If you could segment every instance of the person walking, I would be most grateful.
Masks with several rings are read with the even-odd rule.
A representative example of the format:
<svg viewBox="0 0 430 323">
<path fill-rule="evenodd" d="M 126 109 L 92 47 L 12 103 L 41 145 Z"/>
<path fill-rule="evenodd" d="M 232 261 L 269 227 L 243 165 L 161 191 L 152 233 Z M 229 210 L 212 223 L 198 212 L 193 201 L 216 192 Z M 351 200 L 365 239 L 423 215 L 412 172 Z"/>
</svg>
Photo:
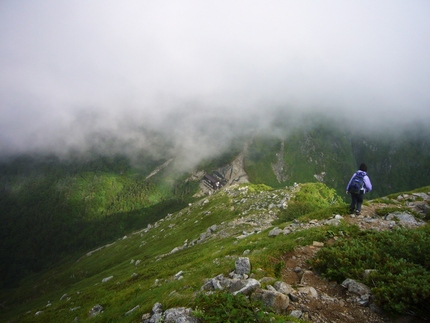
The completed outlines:
<svg viewBox="0 0 430 323">
<path fill-rule="evenodd" d="M 346 188 L 346 194 L 351 194 L 350 214 L 354 214 L 354 209 L 356 215 L 361 215 L 361 209 L 363 201 L 364 193 L 372 191 L 372 185 L 369 177 L 367 174 L 367 166 L 363 162 L 360 166 L 358 171 L 353 174 Z"/>
</svg>

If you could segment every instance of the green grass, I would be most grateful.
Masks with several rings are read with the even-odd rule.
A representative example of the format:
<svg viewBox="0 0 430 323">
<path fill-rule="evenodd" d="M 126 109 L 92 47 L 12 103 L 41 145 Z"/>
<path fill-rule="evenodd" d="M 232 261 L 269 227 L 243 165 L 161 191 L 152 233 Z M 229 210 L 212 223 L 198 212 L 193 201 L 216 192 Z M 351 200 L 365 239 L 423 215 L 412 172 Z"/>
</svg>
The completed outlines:
<svg viewBox="0 0 430 323">
<path fill-rule="evenodd" d="M 313 262 L 314 268 L 322 272 L 327 278 L 341 282 L 347 278 L 356 279 L 365 283 L 372 288 L 376 304 L 388 312 L 402 314 L 415 313 L 421 315 L 428 315 L 430 308 L 429 304 L 430 296 L 430 263 L 428 256 L 430 249 L 430 225 L 415 229 L 400 229 L 379 232 L 373 231 L 356 232 L 346 238 L 339 239 L 331 246 L 320 250 Z M 363 274 L 366 269 L 373 269 L 372 273 L 367 278 Z"/>
<path fill-rule="evenodd" d="M 345 214 L 345 205 L 340 197 L 336 193 L 334 189 L 329 189 L 322 183 L 308 183 L 306 184 L 302 184 L 300 190 L 290 201 L 287 208 L 281 212 L 278 222 L 287 222 L 305 216 L 308 218 L 314 216 L 317 218 L 327 218 L 333 215 L 333 212 L 343 212 L 340 214 Z"/>
<path fill-rule="evenodd" d="M 167 212 L 176 212 L 173 203 L 183 207 L 190 202 L 200 183 L 187 181 L 188 175 L 178 170 L 175 160 L 156 174 L 147 179 L 148 175 L 171 158 L 163 153 L 163 149 L 170 151 L 171 143 L 159 134 L 151 133 L 151 138 L 158 139 L 158 158 L 153 157 L 147 152 L 139 152 L 134 160 L 121 155 L 103 156 L 94 151 L 89 155 L 74 156 L 64 159 L 51 155 L 24 155 L 0 160 L 0 182 L 5 194 L 0 194 L 0 234 L 2 238 L 0 252 L 0 288 L 16 286 L 19 280 L 31 273 L 39 272 L 48 268 L 68 255 L 98 246 L 164 217 Z M 202 161 L 196 169 L 210 172 L 219 167 L 224 167 L 243 151 L 244 143 L 249 143 L 244 162 L 250 181 L 279 189 L 294 183 L 317 182 L 316 176 L 343 198 L 347 197 L 344 193 L 345 185 L 360 162 L 366 161 L 369 167 L 369 174 L 374 184 L 374 190 L 365 196 L 368 199 L 429 184 L 428 129 L 414 125 L 414 131 L 399 132 L 395 138 L 388 134 L 357 135 L 341 126 L 334 126 L 332 118 L 314 115 L 295 122 L 284 115 L 276 121 L 276 136 L 257 134 L 251 139 L 240 137 L 222 145 L 225 149 L 213 149 L 220 154 Z M 291 206 L 289 218 L 295 217 L 294 213 L 314 212 L 306 204 Z M 272 166 L 282 160 L 282 182 L 278 182 Z M 167 206 L 174 211 L 162 210 Z"/>
<path fill-rule="evenodd" d="M 150 229 L 128 234 L 126 239 L 120 239 L 88 256 L 84 253 L 66 259 L 53 269 L 27 277 L 17 289 L 1 291 L 0 298 L 7 308 L 0 313 L 0 321 L 23 322 L 72 322 L 76 317 L 82 322 L 138 322 L 143 314 L 149 312 L 155 302 L 162 302 L 165 308 L 180 306 L 193 307 L 197 305 L 195 297 L 206 279 L 221 274 L 228 275 L 234 268 L 235 260 L 248 250 L 253 273 L 257 279 L 267 276 L 278 277 L 283 267 L 283 256 L 301 245 L 310 245 L 314 241 L 325 242 L 334 236 L 343 237 L 348 241 L 362 236 L 358 227 L 349 226 L 342 222 L 339 226 L 322 226 L 269 238 L 268 233 L 275 225 L 282 228 L 288 225 L 290 220 L 279 220 L 271 227 L 241 239 L 237 239 L 244 231 L 251 232 L 255 229 L 246 221 L 238 221 L 247 216 L 251 218 L 265 212 L 260 208 L 265 204 L 266 211 L 270 200 L 292 194 L 291 205 L 296 201 L 318 207 L 309 213 L 295 213 L 298 221 L 306 222 L 310 219 L 325 219 L 345 211 L 346 205 L 338 201 L 334 191 L 318 183 L 300 185 L 300 191 L 289 188 L 277 190 L 261 185 L 241 185 L 194 202 L 159 221 Z M 217 225 L 216 233 L 204 241 L 191 246 L 192 242 L 197 240 L 213 224 Z M 87 312 L 96 304 L 102 305 L 105 309 L 103 314 L 90 319 Z M 189 247 L 171 254 L 173 248 L 182 246 L 187 242 Z M 129 316 L 123 314 L 138 305 L 139 309 Z M 183 279 L 175 280 L 174 275 L 183 270 Z M 275 208 L 270 210 L 281 217 L 284 211 Z M 103 278 L 113 276 L 112 280 L 102 283 Z M 36 311 L 42 311 L 41 315 L 35 316 Z M 417 238 L 410 238 L 414 241 L 422 241 Z M 59 300 L 66 293 L 66 299 Z M 49 300 L 52 305 L 46 308 Z M 141 262 L 136 267 L 136 260 Z"/>
<path fill-rule="evenodd" d="M 3 224 L 0 228 L 1 243 L 0 254 L 0 287 L 10 288 L 16 286 L 20 279 L 30 274 L 45 270 L 65 257 L 108 242 L 124 235 L 129 232 L 165 217 L 167 213 L 181 209 L 194 200 L 192 196 L 197 190 L 198 182 L 186 182 L 171 170 L 166 168 L 146 181 L 147 169 L 141 171 L 128 165 L 122 160 L 106 160 L 101 158 L 94 161 L 94 165 L 90 162 L 85 163 L 58 161 L 49 162 L 34 160 L 28 160 L 14 164 L 0 165 L 0 182 L 11 189 L 0 195 L 0 217 Z M 175 182 L 178 177 L 182 180 Z"/>
<path fill-rule="evenodd" d="M 245 161 L 245 169 L 252 183 L 264 184 L 276 188 L 286 186 L 279 183 L 271 167 L 272 163 L 276 163 L 276 154 L 279 150 L 280 144 L 278 140 L 273 140 L 273 138 L 263 137 L 260 136 L 255 138 L 249 148 L 248 155 Z"/>
<path fill-rule="evenodd" d="M 196 240 L 213 224 L 221 225 L 235 219 L 248 205 L 234 205 L 233 199 L 225 193 L 219 193 L 207 199 L 208 203 L 204 202 L 206 198 L 174 213 L 168 218 L 158 221 L 156 226 L 148 231 L 135 234 L 129 234 L 127 238 L 113 241 L 113 244 L 91 254 L 64 260 L 63 264 L 49 271 L 27 277 L 20 287 L 12 291 L 3 291 L 0 299 L 6 300 L 9 310 L 1 314 L 2 319 L 17 317 L 23 322 L 49 322 L 73 320 L 76 316 L 85 321 L 92 305 L 100 304 L 106 309 L 103 316 L 92 319 L 96 322 L 108 322 L 103 317 L 108 317 L 119 322 L 132 322 L 137 316 L 131 315 L 124 318 L 124 313 L 138 304 L 140 308 L 137 315 L 150 311 L 154 303 L 161 300 L 173 305 L 188 305 L 192 302 L 193 296 L 203 284 L 205 278 L 209 278 L 222 273 L 226 274 L 234 268 L 234 258 L 242 255 L 245 250 L 252 249 L 251 256 L 255 268 L 268 266 L 267 271 L 272 271 L 270 260 L 262 250 L 267 250 L 271 253 L 281 253 L 288 244 L 292 248 L 294 244 L 282 239 L 267 239 L 267 232 L 251 235 L 249 239 L 239 240 L 234 238 L 249 226 L 225 227 L 231 237 L 211 239 L 171 254 L 172 249 Z M 273 191 L 267 186 L 251 185 L 247 195 L 262 198 Z M 184 279 L 176 282 L 172 277 L 180 270 L 184 271 Z M 131 259 L 142 261 L 137 267 L 131 263 Z M 102 279 L 111 276 L 115 276 L 110 280 L 102 284 Z M 71 300 L 59 300 L 66 293 Z M 40 316 L 34 316 L 35 311 L 44 311 Z M 154 286 L 155 279 L 159 279 L 159 286 Z M 70 308 L 81 307 L 71 313 Z M 49 300 L 53 306 L 46 307 Z M 25 314 L 28 310 L 33 314 Z M 132 278 L 133 273 L 138 275 Z M 177 292 L 170 295 L 173 290 Z"/>
</svg>

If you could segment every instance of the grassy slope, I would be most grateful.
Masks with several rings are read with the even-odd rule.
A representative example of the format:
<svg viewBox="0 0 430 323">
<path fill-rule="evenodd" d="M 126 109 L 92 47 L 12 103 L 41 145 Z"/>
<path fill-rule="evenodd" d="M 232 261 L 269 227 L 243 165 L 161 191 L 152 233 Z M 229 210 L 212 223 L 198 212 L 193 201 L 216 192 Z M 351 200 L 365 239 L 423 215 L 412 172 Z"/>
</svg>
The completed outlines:
<svg viewBox="0 0 430 323">
<path fill-rule="evenodd" d="M 344 189 L 344 182 L 349 180 L 349 177 L 355 169 L 355 162 L 351 145 L 348 137 L 344 134 L 334 130 L 330 130 L 324 127 L 318 127 L 311 130 L 298 131 L 288 137 L 284 142 L 284 150 L 282 156 L 284 163 L 283 177 L 287 179 L 280 183 L 275 176 L 272 169 L 272 164 L 276 163 L 277 155 L 281 153 L 281 140 L 272 138 L 262 137 L 255 138 L 249 148 L 249 152 L 246 158 L 246 170 L 252 183 L 263 183 L 275 187 L 283 187 L 287 185 L 291 185 L 295 182 L 299 183 L 314 182 L 318 180 L 313 176 L 325 172 L 324 182 L 331 187 L 336 189 L 340 194 Z"/>
<path fill-rule="evenodd" d="M 0 196 L 0 219 L 2 223 L 0 230 L 0 257 L 2 261 L 0 265 L 2 280 L 6 286 L 13 286 L 16 281 L 29 273 L 45 269 L 65 256 L 86 250 L 111 241 L 137 228 L 142 227 L 163 217 L 169 212 L 185 206 L 198 184 L 189 182 L 179 181 L 174 185 L 172 172 L 168 169 L 163 170 L 148 180 L 144 180 L 150 170 L 132 168 L 126 161 L 114 159 L 107 161 L 102 158 L 92 162 L 66 162 L 55 159 L 51 160 L 26 158 L 3 164 L 1 168 L 1 182 L 5 189 Z"/>
<path fill-rule="evenodd" d="M 278 188 L 297 183 L 314 182 L 318 181 L 314 176 L 325 172 L 324 183 L 333 188 L 342 195 L 351 176 L 357 169 L 360 163 L 365 162 L 368 166 L 368 173 L 375 189 L 368 195 L 369 199 L 384 196 L 393 192 L 408 190 L 418 187 L 427 185 L 430 177 L 430 142 L 428 138 L 428 130 L 420 128 L 413 132 L 405 132 L 394 135 L 381 134 L 377 135 L 354 135 L 348 131 L 331 128 L 327 125 L 323 124 L 307 129 L 303 128 L 292 133 L 283 140 L 284 144 L 283 158 L 284 162 L 283 176 L 286 180 L 279 183 L 272 170 L 272 164 L 276 163 L 278 155 L 281 151 L 281 139 L 260 136 L 255 137 L 249 147 L 245 162 L 245 166 L 251 182 L 256 183 L 263 183 Z"/>
<path fill-rule="evenodd" d="M 0 320 L 15 322 L 63 322 L 72 321 L 77 317 L 82 321 L 88 320 L 88 312 L 95 304 L 100 304 L 105 308 L 104 313 L 95 318 L 91 318 L 90 322 L 138 322 L 143 313 L 149 312 L 155 302 L 162 302 L 165 308 L 176 306 L 193 306 L 193 297 L 199 290 L 205 279 L 221 274 L 227 274 L 234 269 L 234 261 L 246 250 L 250 250 L 249 256 L 257 279 L 266 276 L 275 276 L 282 254 L 292 250 L 298 245 L 307 245 L 315 241 L 325 241 L 328 237 L 327 233 L 336 234 L 340 231 L 347 235 L 350 229 L 346 225 L 315 228 L 275 238 L 268 237 L 269 228 L 241 239 L 236 238 L 245 232 L 252 233 L 255 229 L 248 220 L 259 219 L 267 211 L 271 203 L 275 204 L 288 195 L 295 196 L 297 190 L 288 188 L 267 191 L 263 186 L 250 185 L 247 189 L 236 187 L 203 199 L 157 222 L 153 228 L 136 232 L 88 256 L 84 255 L 78 260 L 70 260 L 47 272 L 29 277 L 23 282 L 20 288 L 0 295 L 0 299 L 7 307 L 0 315 Z M 329 218 L 344 207 L 342 203 L 334 203 L 334 192 L 318 184 L 306 184 L 306 193 L 301 193 L 300 201 L 318 203 L 324 206 L 312 214 L 312 218 Z M 195 240 L 213 224 L 218 224 L 217 235 L 204 242 L 170 254 L 173 249 Z M 272 212 L 282 217 L 284 210 L 271 207 Z M 138 305 L 139 309 L 128 317 L 123 314 Z M 184 272 L 182 280 L 175 280 L 174 275 L 180 271 Z M 113 275 L 112 280 L 102 283 L 102 279 Z M 303 214 L 304 222 L 309 220 L 308 214 Z M 289 222 L 275 224 L 281 228 Z M 41 315 L 35 316 L 36 311 L 42 311 Z M 137 266 L 132 261 L 141 260 Z"/>
<path fill-rule="evenodd" d="M 105 313 L 92 321 L 99 322 L 107 322 L 111 320 L 118 322 L 133 322 L 145 312 L 149 311 L 155 302 L 162 301 L 164 306 L 183 305 L 191 305 L 192 295 L 199 290 L 205 279 L 222 273 L 226 274 L 233 269 L 235 257 L 240 256 L 246 248 L 252 251 L 250 257 L 255 268 L 263 268 L 262 274 L 273 273 L 272 257 L 294 247 L 294 235 L 287 239 L 267 239 L 267 231 L 257 234 L 251 235 L 246 239 L 238 241 L 235 237 L 245 231 L 252 232 L 253 228 L 248 224 L 226 225 L 250 208 L 252 200 L 265 199 L 274 194 L 281 196 L 287 193 L 287 189 L 265 193 L 247 191 L 246 195 L 237 189 L 233 192 L 237 197 L 222 192 L 207 199 L 209 203 L 196 203 L 157 223 L 157 227 L 145 232 L 136 233 L 88 256 L 84 255 L 79 261 L 64 261 L 63 265 L 43 274 L 31 276 L 24 281 L 19 289 L 1 295 L 1 300 L 6 300 L 9 310 L 0 317 L 4 319 L 19 317 L 19 322 L 48 322 L 71 321 L 77 316 L 83 320 L 87 318 L 87 313 L 92 306 L 99 304 L 105 307 Z M 211 240 L 162 257 L 174 248 L 196 239 L 213 224 L 220 226 L 219 230 L 226 233 L 226 237 Z M 137 313 L 124 318 L 124 313 L 137 305 L 142 306 Z M 185 272 L 183 280 L 177 281 L 172 277 L 181 270 Z M 321 233 L 308 234 L 302 243 L 309 242 Z M 249 202 L 238 206 L 238 198 L 249 198 Z M 102 284 L 102 279 L 114 275 L 112 280 Z M 137 267 L 130 260 L 142 260 Z M 40 316 L 34 316 L 35 311 L 44 311 Z M 154 283 L 157 278 L 160 282 L 160 286 L 155 287 Z M 59 300 L 66 293 L 70 299 Z M 49 300 L 53 306 L 45 307 Z M 80 307 L 71 313 L 70 308 Z M 258 213 L 262 211 L 255 210 L 250 213 Z M 132 273 L 138 274 L 133 278 Z"/>
<path fill-rule="evenodd" d="M 121 156 L 94 156 L 89 159 L 76 159 L 61 160 L 54 156 L 20 156 L 8 161 L 0 161 L 0 183 L 3 190 L 0 195 L 0 220 L 2 224 L 0 228 L 0 288 L 16 286 L 17 282 L 27 275 L 48 268 L 65 257 L 99 246 L 164 217 L 167 213 L 175 211 L 191 202 L 199 184 L 195 182 L 186 181 L 186 174 L 180 174 L 176 171 L 174 161 L 154 175 L 153 171 L 167 160 L 154 160 L 147 156 L 141 156 L 138 163 L 132 164 L 128 158 Z M 217 158 L 202 162 L 201 168 L 209 171 L 227 164 L 238 154 L 240 143 L 232 143 L 232 149 Z"/>
<path fill-rule="evenodd" d="M 245 160 L 245 165 L 246 171 L 252 183 L 263 183 L 275 188 L 280 186 L 272 169 L 271 164 L 276 162 L 276 153 L 280 148 L 280 141 L 270 137 L 265 137 L 259 136 L 254 138 L 249 146 L 247 156 Z"/>
<path fill-rule="evenodd" d="M 369 164 L 373 180 L 376 184 L 372 197 L 382 196 L 399 191 L 406 191 L 418 187 L 428 185 L 428 180 L 430 177 L 430 151 L 429 130 L 418 127 L 414 131 L 406 132 L 400 134 L 396 136 L 382 136 L 377 139 L 362 136 L 354 138 L 353 144 L 354 156 L 359 156 Z M 410 140 L 411 137 L 415 139 Z"/>
<path fill-rule="evenodd" d="M 286 171 L 294 175 L 294 180 L 278 183 L 271 169 L 271 163 L 276 162 L 276 154 L 280 148 L 280 141 L 272 138 L 256 138 L 251 146 L 246 164 L 251 180 L 256 183 L 265 183 L 277 188 L 296 182 L 316 181 L 313 175 L 326 171 L 326 182 L 341 193 L 350 175 L 355 169 L 355 160 L 364 159 L 373 166 L 372 177 L 376 190 L 375 196 L 382 196 L 381 192 L 410 189 L 416 183 L 421 186 L 430 176 L 428 167 L 426 173 L 416 171 L 428 162 L 428 144 L 424 140 L 415 142 L 411 145 L 406 141 L 398 141 L 394 146 L 388 141 L 374 150 L 381 142 L 369 142 L 368 138 L 356 138 L 352 140 L 346 135 L 321 128 L 297 133 L 285 142 L 284 158 L 288 166 Z M 64 304 L 64 308 L 82 306 L 80 315 L 83 319 L 82 307 L 86 310 L 91 302 L 99 303 L 105 292 L 95 291 L 89 286 L 93 283 L 102 286 L 101 279 L 109 275 L 110 268 L 118 268 L 121 285 L 124 281 L 136 288 L 136 293 L 149 301 L 138 302 L 142 306 L 152 307 L 152 299 L 164 299 L 163 293 L 153 296 L 141 290 L 153 285 L 146 278 L 154 280 L 159 272 L 162 279 L 171 279 L 170 273 L 163 273 L 164 267 L 178 269 L 184 260 L 191 266 L 196 264 L 203 269 L 212 270 L 214 266 L 200 263 L 199 257 L 207 257 L 207 253 L 217 249 L 221 256 L 229 254 L 238 255 L 250 244 L 239 241 L 236 245 L 234 239 L 226 240 L 232 246 L 222 244 L 224 249 L 220 250 L 220 243 L 210 242 L 199 251 L 195 248 L 186 249 L 167 258 L 172 259 L 179 257 L 173 265 L 166 264 L 164 259 L 152 264 L 144 262 L 183 244 L 193 233 L 195 239 L 210 225 L 212 217 L 218 216 L 226 220 L 241 213 L 237 210 L 228 213 L 230 205 L 227 199 L 223 212 L 212 212 L 210 216 L 205 216 L 202 227 L 188 219 L 183 221 L 184 229 L 179 235 L 163 237 L 163 242 L 149 239 L 143 248 L 123 246 L 112 259 L 108 251 L 126 243 L 129 239 L 120 242 L 95 254 L 105 255 L 107 259 L 99 259 L 97 265 L 90 260 L 87 266 L 76 267 L 65 260 L 64 271 L 60 268 L 39 279 L 37 275 L 28 278 L 22 285 L 39 286 L 16 291 L 18 303 L 25 299 L 37 299 L 42 295 L 41 302 L 36 306 L 30 301 L 28 309 L 44 308 L 48 299 L 54 303 L 66 291 L 73 296 L 81 287 L 88 292 L 85 298 Z M 76 226 L 77 233 L 85 230 L 86 237 L 91 238 L 93 247 L 100 245 L 100 241 L 113 241 L 104 235 L 107 228 L 119 236 L 162 218 L 169 212 L 174 212 L 180 206 L 169 199 L 176 191 L 193 191 L 191 187 L 160 185 L 160 178 L 178 178 L 165 172 L 151 179 L 154 186 L 145 186 L 150 193 L 143 198 L 134 200 L 125 194 L 130 187 L 141 184 L 141 178 L 137 181 L 131 179 L 147 175 L 159 162 L 140 170 L 138 174 L 128 171 L 130 166 L 124 160 L 118 159 L 113 162 L 108 160 L 95 164 L 89 169 L 71 168 L 78 175 L 55 182 L 55 192 L 60 206 L 64 205 L 63 196 L 69 196 L 70 207 L 78 216 L 92 214 L 82 226 Z M 32 181 L 27 175 L 28 159 L 15 165 L 24 173 L 14 185 L 12 191 L 21 198 L 27 184 L 32 191 L 43 193 L 44 187 L 54 187 L 41 173 L 40 168 L 31 171 Z M 60 226 L 54 230 L 60 239 L 76 238 L 73 231 L 61 229 L 61 225 L 72 219 L 60 217 L 65 214 L 57 208 L 41 213 L 50 217 L 47 221 L 57 219 Z M 36 194 L 27 200 L 15 200 L 21 205 L 33 210 L 36 205 L 43 212 L 47 202 Z M 2 237 L 9 235 L 19 238 L 19 234 L 38 231 L 37 227 L 30 223 L 31 232 L 14 227 L 3 226 Z M 272 241 L 266 241 L 264 234 L 251 236 L 246 240 L 251 243 L 251 248 L 266 243 L 272 247 Z M 61 170 L 53 167 L 59 161 L 53 160 L 42 167 L 54 177 L 63 176 Z M 130 259 L 137 259 L 141 253 L 142 265 L 137 268 L 139 276 L 133 279 L 128 276 L 134 267 L 130 265 Z M 205 168 L 215 168 L 222 165 L 233 155 L 227 154 L 215 162 L 208 161 Z M 189 291 L 185 289 L 184 304 L 189 300 L 188 293 L 198 284 L 185 276 L 184 281 L 193 286 Z M 259 255 L 258 260 L 270 272 L 270 261 Z M 19 243 L 26 250 L 30 250 L 37 241 L 29 239 L 30 244 Z M 54 238 L 53 232 L 44 235 L 36 234 L 36 239 Z M 164 200 L 151 208 L 139 208 L 139 202 L 146 206 Z M 1 297 L 0 303 L 11 297 L 7 290 Z M 134 307 L 124 298 L 124 307 Z M 227 261 L 224 266 L 232 266 L 233 261 Z M 278 251 L 277 246 L 273 245 L 274 256 Z M 25 306 L 19 308 L 17 313 L 23 313 Z M 70 279 L 83 279 L 79 284 Z M 30 261 L 25 254 L 21 261 Z M 139 282 L 142 286 L 137 288 L 134 281 Z M 381 153 L 388 158 L 378 159 Z M 418 158 L 415 165 L 411 156 Z M 112 290 L 123 290 L 119 285 Z M 289 246 L 290 241 L 284 241 L 285 246 Z M 194 221 L 199 219 L 193 212 Z M 166 289 L 165 293 L 170 293 L 171 289 Z M 171 281 L 172 285 L 181 284 Z M 252 241 L 259 236 L 257 242 Z M 128 205 L 131 201 L 132 210 Z M 55 278 L 55 284 L 51 282 Z"/>
<path fill-rule="evenodd" d="M 23 246 L 23 250 L 30 250 L 43 243 L 52 247 L 32 251 L 32 270 L 37 270 L 52 261 L 42 255 L 50 254 L 58 256 L 62 253 L 70 253 L 82 246 L 92 247 L 120 236 L 149 222 L 140 214 L 152 214 L 148 208 L 160 203 L 170 203 L 174 200 L 187 200 L 195 189 L 195 183 L 184 183 L 184 177 L 168 170 L 174 169 L 173 165 L 146 181 L 145 177 L 166 160 L 155 160 L 141 156 L 139 167 L 132 167 L 128 159 L 120 156 L 108 157 L 99 156 L 89 160 L 62 161 L 52 155 L 40 159 L 23 155 L 9 164 L 0 164 L 0 182 L 5 189 L 0 196 L 0 214 L 3 225 L 0 232 L 2 237 L 9 237 L 1 250 L 12 250 L 29 240 L 31 245 Z M 314 175 L 325 172 L 324 182 L 342 195 L 348 179 L 362 160 L 367 162 L 374 189 L 367 197 L 372 198 L 425 185 L 430 177 L 430 144 L 424 130 L 396 137 L 380 135 L 377 140 L 367 136 L 351 136 L 348 132 L 330 128 L 330 124 L 322 123 L 318 126 L 296 130 L 284 142 L 283 160 L 285 161 L 284 174 L 287 179 L 279 184 L 272 169 L 272 165 L 277 159 L 276 154 L 280 152 L 281 140 L 271 137 L 256 136 L 249 148 L 244 165 L 252 183 L 262 183 L 278 188 L 295 183 L 316 182 Z M 241 148 L 244 140 L 238 140 L 232 144 L 231 150 L 216 158 L 203 161 L 199 167 L 208 171 L 228 164 Z M 90 233 L 78 238 L 76 243 L 73 239 L 83 231 Z M 35 235 L 30 239 L 24 239 L 36 231 L 44 233 Z M 17 263 L 30 263 L 27 256 Z M 62 238 L 69 242 L 60 248 Z M 48 241 L 42 241 L 41 236 L 49 237 Z M 19 249 L 13 255 L 24 254 Z M 20 272 L 17 267 L 13 272 Z M 8 260 L 2 263 L 12 263 Z M 415 139 L 409 140 L 412 135 Z"/>
</svg>

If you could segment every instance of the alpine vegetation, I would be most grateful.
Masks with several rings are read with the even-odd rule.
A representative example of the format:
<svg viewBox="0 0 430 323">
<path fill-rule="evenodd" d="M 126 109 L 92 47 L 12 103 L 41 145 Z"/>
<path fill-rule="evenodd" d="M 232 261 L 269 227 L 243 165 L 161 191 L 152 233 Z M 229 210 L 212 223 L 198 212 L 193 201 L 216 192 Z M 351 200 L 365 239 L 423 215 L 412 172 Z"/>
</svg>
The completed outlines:
<svg viewBox="0 0 430 323">
<path fill-rule="evenodd" d="M 429 277 L 425 256 L 430 246 L 427 221 L 429 216 L 430 187 L 366 202 L 360 216 L 348 216 L 348 205 L 333 190 L 319 182 L 274 189 L 266 185 L 244 184 L 227 186 L 216 192 L 197 199 L 185 207 L 115 241 L 57 265 L 52 269 L 27 278 L 23 284 L 12 292 L 2 293 L 2 301 L 5 307 L 2 319 L 24 322 L 88 321 L 153 322 L 160 320 L 167 322 L 221 322 L 238 320 L 240 316 L 247 322 L 283 322 L 299 318 L 305 321 L 328 321 L 343 318 L 344 322 L 353 322 L 358 319 L 382 322 L 390 315 L 426 315 L 429 294 L 426 288 Z M 343 310 L 347 310 L 351 316 L 343 317 Z M 394 265 L 399 272 L 391 271 Z M 321 279 L 322 274 L 330 280 Z"/>
</svg>

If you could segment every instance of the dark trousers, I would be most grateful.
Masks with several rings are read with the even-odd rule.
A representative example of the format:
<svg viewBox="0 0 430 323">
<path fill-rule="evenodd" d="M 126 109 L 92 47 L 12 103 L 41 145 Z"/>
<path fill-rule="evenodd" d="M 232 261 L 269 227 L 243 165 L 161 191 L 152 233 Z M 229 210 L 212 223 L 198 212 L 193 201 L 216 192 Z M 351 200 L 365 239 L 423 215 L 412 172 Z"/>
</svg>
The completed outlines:
<svg viewBox="0 0 430 323">
<path fill-rule="evenodd" d="M 358 212 L 360 212 L 363 201 L 363 195 L 365 195 L 361 193 L 355 194 L 357 193 L 350 193 L 351 197 L 350 212 L 351 213 L 355 212 L 354 211 L 354 209 Z"/>
</svg>

